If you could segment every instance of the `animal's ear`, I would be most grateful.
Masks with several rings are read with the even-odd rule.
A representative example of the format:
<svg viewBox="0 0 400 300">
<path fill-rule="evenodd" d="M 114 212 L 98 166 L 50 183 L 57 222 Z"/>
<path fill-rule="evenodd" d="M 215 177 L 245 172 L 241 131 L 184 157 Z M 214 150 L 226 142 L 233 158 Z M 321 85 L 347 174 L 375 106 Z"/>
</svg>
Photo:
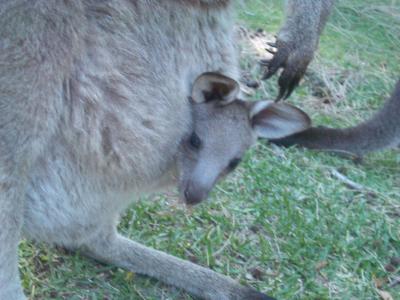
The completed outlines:
<svg viewBox="0 0 400 300">
<path fill-rule="evenodd" d="M 229 103 L 235 100 L 239 93 L 240 89 L 239 84 L 235 80 L 223 75 L 216 73 L 204 73 L 195 80 L 192 91 L 192 100 L 196 103 L 202 103 L 212 101 L 221 101 L 220 104 L 224 105 Z"/>
<path fill-rule="evenodd" d="M 311 121 L 308 115 L 298 108 L 289 104 L 280 102 L 280 103 L 269 101 L 258 101 L 250 104 L 250 120 L 253 128 L 259 138 L 276 139 L 282 138 L 308 129 L 311 125 Z"/>
</svg>

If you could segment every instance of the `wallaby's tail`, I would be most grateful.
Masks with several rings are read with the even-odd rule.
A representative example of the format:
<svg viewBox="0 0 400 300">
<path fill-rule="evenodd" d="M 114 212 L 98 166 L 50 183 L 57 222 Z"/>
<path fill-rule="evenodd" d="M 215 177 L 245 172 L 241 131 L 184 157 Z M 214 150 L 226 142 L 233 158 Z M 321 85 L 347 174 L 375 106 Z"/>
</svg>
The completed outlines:
<svg viewBox="0 0 400 300">
<path fill-rule="evenodd" d="M 273 140 L 270 142 L 283 146 L 287 146 L 297 145 L 312 149 L 318 149 L 348 152 L 358 154 L 362 154 L 386 148 L 398 146 L 400 143 L 400 82 L 399 80 L 391 97 L 387 100 L 382 108 L 375 115 L 365 122 L 357 126 L 348 128 L 340 129 L 321 127 L 313 127 L 297 134 L 278 140 Z"/>
</svg>

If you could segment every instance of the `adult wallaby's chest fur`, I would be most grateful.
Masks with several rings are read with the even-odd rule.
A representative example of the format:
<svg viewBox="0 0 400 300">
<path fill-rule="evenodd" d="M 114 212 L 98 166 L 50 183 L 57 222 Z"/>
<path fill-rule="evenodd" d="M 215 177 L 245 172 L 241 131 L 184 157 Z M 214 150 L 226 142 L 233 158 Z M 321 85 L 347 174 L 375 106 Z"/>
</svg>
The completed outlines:
<svg viewBox="0 0 400 300">
<path fill-rule="evenodd" d="M 60 122 L 57 130 L 30 173 L 30 182 L 27 193 L 28 203 L 26 207 L 25 230 L 28 235 L 36 239 L 68 245 L 82 243 L 79 236 L 86 238 L 89 232 L 94 232 L 91 221 L 95 218 L 115 219 L 119 211 L 127 206 L 133 191 L 137 195 L 150 191 L 159 185 L 174 167 L 176 154 L 182 138 L 192 130 L 192 117 L 188 99 L 195 77 L 206 71 L 219 71 L 237 79 L 237 62 L 229 7 L 210 9 L 205 14 L 203 9 L 194 5 L 183 6 L 172 0 L 161 1 L 156 5 L 150 1 L 121 1 L 115 2 L 85 1 L 85 15 L 81 22 L 80 47 L 75 56 L 73 66 L 62 85 L 63 103 Z"/>
<path fill-rule="evenodd" d="M 66 79 L 63 89 L 66 109 L 63 114 L 63 121 L 60 127 L 62 138 L 56 136 L 55 143 L 60 147 L 66 147 L 78 164 L 85 163 L 85 171 L 96 175 L 106 171 L 113 178 L 121 176 L 126 180 L 133 178 L 141 184 L 159 176 L 169 167 L 182 137 L 190 128 L 191 119 L 187 97 L 192 83 L 197 76 L 205 71 L 221 71 L 236 78 L 235 54 L 232 45 L 232 25 L 229 17 L 221 16 L 230 14 L 228 9 L 210 9 L 206 14 L 194 5 L 179 6 L 176 1 L 160 1 L 157 6 L 147 1 L 133 1 L 119 2 L 118 6 L 101 1 L 88 1 L 86 9 L 86 16 L 82 24 L 85 28 L 83 46 L 75 61 L 70 77 Z"/>
</svg>

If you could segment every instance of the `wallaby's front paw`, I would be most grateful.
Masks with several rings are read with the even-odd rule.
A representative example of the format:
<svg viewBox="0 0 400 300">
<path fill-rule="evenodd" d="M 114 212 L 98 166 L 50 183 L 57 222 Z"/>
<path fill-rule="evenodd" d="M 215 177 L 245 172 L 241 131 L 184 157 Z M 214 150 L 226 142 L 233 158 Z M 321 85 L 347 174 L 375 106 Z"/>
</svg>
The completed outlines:
<svg viewBox="0 0 400 300">
<path fill-rule="evenodd" d="M 280 76 L 279 81 L 280 91 L 277 100 L 284 99 L 289 97 L 304 75 L 306 70 L 314 55 L 314 47 L 310 46 L 310 43 L 301 43 L 293 41 L 282 41 L 278 36 L 276 43 L 268 43 L 269 46 L 273 48 L 273 50 L 266 49 L 275 56 L 270 60 L 261 62 L 267 67 L 264 73 L 263 78 L 264 80 L 268 79 L 276 73 L 280 68 L 284 69 Z"/>
</svg>

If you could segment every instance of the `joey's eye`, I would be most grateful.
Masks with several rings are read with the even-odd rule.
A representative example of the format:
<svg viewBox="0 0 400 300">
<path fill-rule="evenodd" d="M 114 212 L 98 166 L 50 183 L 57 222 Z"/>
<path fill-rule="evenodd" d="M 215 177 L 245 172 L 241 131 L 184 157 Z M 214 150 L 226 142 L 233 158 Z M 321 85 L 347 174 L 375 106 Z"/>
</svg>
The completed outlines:
<svg viewBox="0 0 400 300">
<path fill-rule="evenodd" d="M 230 171 L 231 169 L 231 171 L 235 169 L 238 166 L 241 161 L 241 159 L 240 158 L 237 158 L 233 159 L 230 161 L 228 167 Z"/>
<path fill-rule="evenodd" d="M 190 140 L 189 140 L 191 147 L 198 150 L 198 148 L 199 150 L 202 144 L 202 142 L 198 135 L 194 132 L 193 132 L 190 137 Z"/>
</svg>

